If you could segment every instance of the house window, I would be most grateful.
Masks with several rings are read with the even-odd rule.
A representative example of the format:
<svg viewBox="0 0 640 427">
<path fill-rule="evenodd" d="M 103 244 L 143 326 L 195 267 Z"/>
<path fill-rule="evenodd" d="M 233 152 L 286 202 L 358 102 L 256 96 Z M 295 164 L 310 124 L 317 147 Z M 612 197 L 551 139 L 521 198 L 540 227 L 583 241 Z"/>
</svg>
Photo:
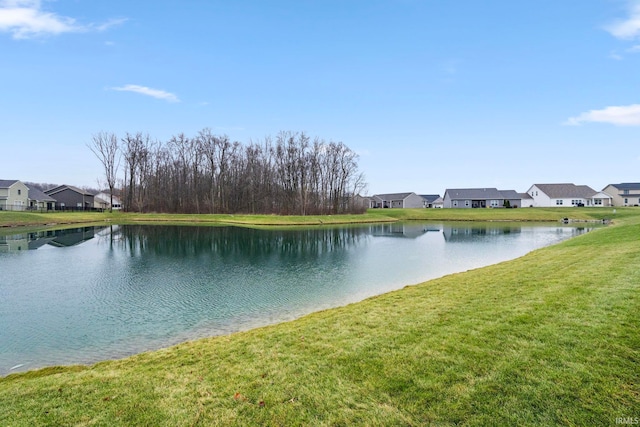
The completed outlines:
<svg viewBox="0 0 640 427">
<path fill-rule="evenodd" d="M 563 200 L 556 200 L 556 205 L 563 205 Z"/>
<path fill-rule="evenodd" d="M 18 189 L 18 195 L 21 195 L 21 189 Z"/>
<path fill-rule="evenodd" d="M 465 200 L 465 207 L 469 207 L 469 201 L 467 200 Z"/>
<path fill-rule="evenodd" d="M 456 207 L 458 206 L 458 204 L 457 200 L 455 201 L 453 201 L 453 206 Z"/>
<path fill-rule="evenodd" d="M 490 206 L 493 207 L 499 207 L 499 200 L 491 200 L 490 202 Z"/>
<path fill-rule="evenodd" d="M 594 205 L 602 205 L 602 199 L 595 199 L 594 201 Z"/>
<path fill-rule="evenodd" d="M 623 194 L 626 195 L 630 194 L 629 193 L 629 191 L 630 190 L 627 189 L 623 190 Z"/>
<path fill-rule="evenodd" d="M 624 201 L 625 204 L 628 204 L 628 198 L 625 198 Z"/>
</svg>

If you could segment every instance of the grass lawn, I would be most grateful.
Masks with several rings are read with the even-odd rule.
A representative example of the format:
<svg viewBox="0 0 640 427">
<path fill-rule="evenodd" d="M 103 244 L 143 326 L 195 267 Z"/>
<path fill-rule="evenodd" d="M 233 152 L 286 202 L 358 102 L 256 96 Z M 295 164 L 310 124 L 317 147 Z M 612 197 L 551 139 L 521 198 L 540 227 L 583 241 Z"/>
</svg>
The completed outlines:
<svg viewBox="0 0 640 427">
<path fill-rule="evenodd" d="M 41 213 L 0 211 L 0 232 L 6 232 L 7 228 L 24 227 L 37 227 L 110 222 L 122 224 L 131 223 L 196 224 L 204 225 L 211 224 L 231 224 L 247 226 L 298 226 L 389 222 L 402 220 L 465 221 L 558 221 L 566 217 L 578 220 L 618 219 L 637 214 L 639 209 L 629 208 L 617 208 L 615 214 L 612 208 L 522 208 L 520 209 L 370 209 L 367 213 L 359 215 L 296 216 L 260 215 L 194 214 L 146 214 L 115 212 L 111 213 L 83 212 L 61 212 Z"/>
<path fill-rule="evenodd" d="M 346 306 L 312 314 L 297 320 L 231 335 L 195 341 L 117 361 L 109 361 L 90 366 L 48 368 L 0 378 L 0 425 L 17 426 L 54 425 L 154 426 L 265 425 L 615 425 L 618 418 L 640 418 L 640 209 L 617 209 L 614 224 L 551 247 L 542 248 L 516 260 L 448 276 Z M 596 209 L 562 209 L 573 218 L 580 212 L 592 219 L 607 212 Z M 491 212 L 524 211 L 528 209 L 485 210 Z M 387 216 L 403 216 L 409 213 L 383 212 Z"/>
</svg>

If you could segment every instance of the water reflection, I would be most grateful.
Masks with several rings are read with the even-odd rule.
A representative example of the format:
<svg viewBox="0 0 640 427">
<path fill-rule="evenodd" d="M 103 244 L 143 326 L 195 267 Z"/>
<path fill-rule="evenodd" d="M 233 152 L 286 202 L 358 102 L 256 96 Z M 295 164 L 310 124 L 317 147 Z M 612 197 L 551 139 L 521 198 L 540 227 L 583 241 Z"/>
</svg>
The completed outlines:
<svg viewBox="0 0 640 427">
<path fill-rule="evenodd" d="M 214 255 L 223 259 L 235 257 L 240 257 L 254 261 L 263 258 L 269 258 L 275 255 L 291 260 L 297 260 L 320 256 L 325 253 L 342 250 L 348 247 L 357 245 L 358 241 L 369 233 L 368 229 L 363 227 L 339 228 L 330 229 L 320 228 L 305 230 L 278 230 L 268 231 L 235 227 L 124 226 L 113 232 L 113 236 L 120 248 L 127 250 L 130 255 L 139 256 L 145 252 L 164 257 L 198 257 L 204 255 Z"/>
<path fill-rule="evenodd" d="M 25 233 L 4 236 L 0 235 L 0 252 L 18 252 L 24 250 L 35 250 L 45 245 L 50 245 L 56 247 L 66 247 L 78 245 L 88 240 L 93 239 L 98 232 L 107 228 L 107 226 L 92 226 L 90 227 L 82 227 Z"/>
<path fill-rule="evenodd" d="M 352 302 L 436 277 L 514 258 L 537 248 L 568 238 L 586 231 L 568 226 L 552 226 L 420 223 L 414 222 L 340 227 L 320 227 L 298 230 L 259 230 L 235 227 L 141 226 L 137 225 L 89 227 L 7 236 L 0 240 L 0 355 L 0 375 L 47 365 L 90 362 L 127 355 L 194 338 L 226 333 L 295 318 L 307 313 Z"/>
</svg>

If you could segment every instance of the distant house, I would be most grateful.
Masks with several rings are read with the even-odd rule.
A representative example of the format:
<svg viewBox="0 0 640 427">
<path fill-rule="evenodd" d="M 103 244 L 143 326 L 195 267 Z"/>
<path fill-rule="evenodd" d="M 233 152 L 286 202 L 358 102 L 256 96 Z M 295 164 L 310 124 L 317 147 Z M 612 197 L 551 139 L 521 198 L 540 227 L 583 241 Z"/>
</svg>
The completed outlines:
<svg viewBox="0 0 640 427">
<path fill-rule="evenodd" d="M 619 184 L 611 184 L 605 187 L 602 191 L 603 192 L 611 197 L 613 206 L 640 206 L 640 183 L 621 183 Z"/>
<path fill-rule="evenodd" d="M 52 197 L 46 194 L 37 188 L 32 185 L 27 184 L 28 190 L 28 197 L 29 209 L 31 210 L 48 211 L 55 210 L 56 200 Z"/>
<path fill-rule="evenodd" d="M 439 194 L 434 194 L 436 195 L 421 195 L 421 196 L 425 201 L 424 207 L 427 208 L 433 208 L 433 202 L 441 198 Z"/>
<path fill-rule="evenodd" d="M 464 189 L 446 189 L 443 201 L 443 208 L 482 208 L 491 207 L 496 208 L 508 206 L 516 208 L 521 206 L 521 196 L 513 190 L 499 190 L 495 188 L 468 188 Z"/>
<path fill-rule="evenodd" d="M 25 184 L 18 180 L 0 180 L 0 210 L 7 210 L 22 211 L 28 209 L 28 188 Z"/>
<path fill-rule="evenodd" d="M 98 208 L 108 209 L 111 208 L 114 210 L 120 210 L 122 207 L 122 203 L 119 197 L 115 195 L 111 196 L 108 192 L 102 192 L 95 195 L 96 202 L 95 203 L 95 207 Z M 113 200 L 113 204 L 111 207 L 111 200 Z M 103 204 L 106 202 L 106 205 Z"/>
<path fill-rule="evenodd" d="M 406 193 L 378 194 L 371 197 L 371 203 L 370 208 L 425 208 L 425 199 L 413 192 L 408 192 Z"/>
<path fill-rule="evenodd" d="M 444 199 L 441 197 L 439 197 L 432 202 L 432 207 L 435 208 L 443 208 L 444 206 Z"/>
<path fill-rule="evenodd" d="M 56 209 L 63 210 L 67 209 L 74 210 L 90 210 L 94 208 L 94 195 L 88 192 L 73 186 L 66 185 L 63 185 L 47 190 L 43 193 L 56 199 Z"/>
<path fill-rule="evenodd" d="M 533 207 L 570 207 L 593 206 L 611 206 L 611 196 L 605 193 L 594 191 L 591 187 L 584 185 L 577 185 L 570 183 L 563 183 L 559 184 L 535 184 L 531 186 L 527 192 L 533 200 Z"/>
<path fill-rule="evenodd" d="M 532 197 L 527 193 L 519 193 L 521 200 L 521 207 L 534 207 L 534 201 Z"/>
</svg>

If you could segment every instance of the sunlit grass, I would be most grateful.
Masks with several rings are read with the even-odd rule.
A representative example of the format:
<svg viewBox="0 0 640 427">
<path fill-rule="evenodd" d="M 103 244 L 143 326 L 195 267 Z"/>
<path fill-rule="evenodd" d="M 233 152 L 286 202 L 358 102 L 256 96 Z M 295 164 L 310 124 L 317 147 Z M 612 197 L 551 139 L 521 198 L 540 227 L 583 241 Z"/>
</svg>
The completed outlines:
<svg viewBox="0 0 640 427">
<path fill-rule="evenodd" d="M 554 246 L 537 250 L 519 259 L 434 280 L 344 307 L 311 314 L 295 321 L 221 337 L 200 340 L 122 360 L 105 362 L 89 367 L 51 368 L 0 378 L 0 425 L 148 425 L 152 426 L 237 425 L 614 425 L 618 417 L 637 417 L 640 406 L 640 240 L 640 218 L 627 213 L 625 220 Z"/>
</svg>

